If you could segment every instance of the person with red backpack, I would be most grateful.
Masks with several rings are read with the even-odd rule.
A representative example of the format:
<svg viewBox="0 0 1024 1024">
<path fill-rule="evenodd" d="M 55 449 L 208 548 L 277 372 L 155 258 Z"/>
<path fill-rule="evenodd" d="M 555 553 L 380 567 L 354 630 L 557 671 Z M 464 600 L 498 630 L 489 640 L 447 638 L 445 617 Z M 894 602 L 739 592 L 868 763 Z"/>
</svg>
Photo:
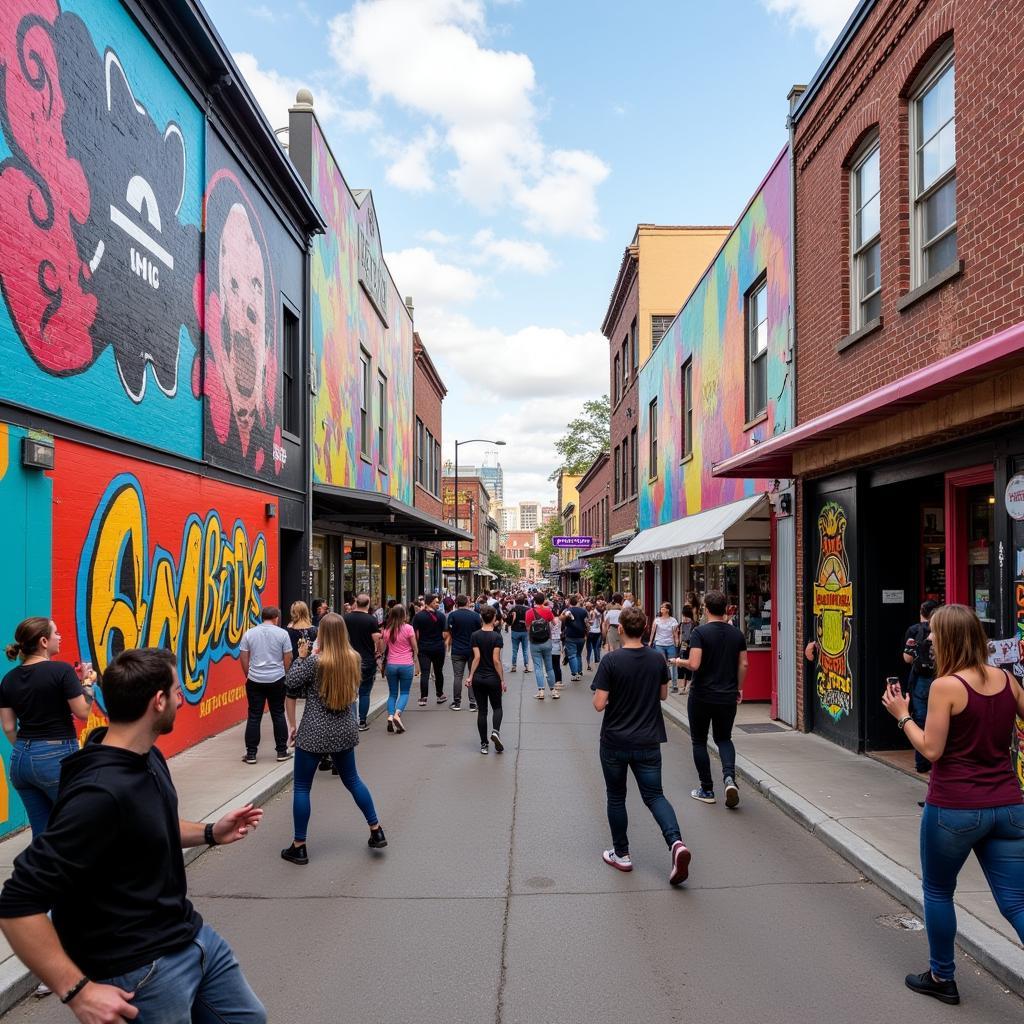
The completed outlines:
<svg viewBox="0 0 1024 1024">
<path fill-rule="evenodd" d="M 548 607 L 543 592 L 536 596 L 534 606 L 526 612 L 526 623 L 537 688 L 536 700 L 545 700 L 545 679 L 553 699 L 559 699 L 560 695 L 556 688 L 555 672 L 552 660 L 552 632 L 551 625 L 555 618 L 553 611 Z"/>
</svg>

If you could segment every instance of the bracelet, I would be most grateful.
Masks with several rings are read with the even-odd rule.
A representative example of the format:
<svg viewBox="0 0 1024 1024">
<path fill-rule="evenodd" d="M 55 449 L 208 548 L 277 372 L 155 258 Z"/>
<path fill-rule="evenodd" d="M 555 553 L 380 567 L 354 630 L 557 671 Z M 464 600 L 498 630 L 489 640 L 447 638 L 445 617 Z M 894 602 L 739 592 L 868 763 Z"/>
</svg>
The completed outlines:
<svg viewBox="0 0 1024 1024">
<path fill-rule="evenodd" d="M 218 844 L 214 836 L 214 823 L 206 823 L 204 830 L 204 840 L 207 845 L 212 847 L 218 845 Z"/>
<path fill-rule="evenodd" d="M 905 727 L 908 722 L 912 721 L 912 717 L 908 715 L 902 718 L 897 721 L 897 728 L 901 731 L 905 731 Z"/>
<path fill-rule="evenodd" d="M 62 1004 L 68 1004 L 91 980 L 84 976 L 60 999 Z"/>
</svg>

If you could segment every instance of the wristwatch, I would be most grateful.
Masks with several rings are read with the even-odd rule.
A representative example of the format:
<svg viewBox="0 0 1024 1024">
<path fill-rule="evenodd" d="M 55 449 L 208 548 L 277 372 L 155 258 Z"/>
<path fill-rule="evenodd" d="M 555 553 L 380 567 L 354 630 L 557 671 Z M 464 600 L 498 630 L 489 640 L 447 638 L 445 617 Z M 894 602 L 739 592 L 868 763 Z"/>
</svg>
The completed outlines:
<svg viewBox="0 0 1024 1024">
<path fill-rule="evenodd" d="M 905 731 L 905 727 L 908 722 L 912 721 L 912 717 L 908 715 L 901 718 L 897 721 L 897 728 L 901 731 Z"/>
<path fill-rule="evenodd" d="M 214 836 L 214 823 L 206 823 L 204 830 L 204 840 L 207 845 L 212 847 L 218 844 Z"/>
</svg>

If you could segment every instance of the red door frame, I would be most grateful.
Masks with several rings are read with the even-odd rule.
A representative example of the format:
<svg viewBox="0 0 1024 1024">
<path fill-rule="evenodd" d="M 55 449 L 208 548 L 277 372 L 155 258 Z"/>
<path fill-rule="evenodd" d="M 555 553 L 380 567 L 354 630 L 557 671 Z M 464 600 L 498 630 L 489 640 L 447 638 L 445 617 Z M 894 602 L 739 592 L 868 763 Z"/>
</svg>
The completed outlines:
<svg viewBox="0 0 1024 1024">
<path fill-rule="evenodd" d="M 778 719 L 778 679 L 779 675 L 778 654 L 779 631 L 778 610 L 779 605 L 778 598 L 777 565 L 776 552 L 777 524 L 774 512 L 770 512 L 770 591 L 772 603 L 771 626 L 771 709 L 770 714 L 773 721 Z"/>
<path fill-rule="evenodd" d="M 945 484 L 946 588 L 946 603 L 966 603 L 968 595 L 966 492 L 969 488 L 983 484 L 994 484 L 994 466 L 990 464 L 945 473 Z"/>
</svg>

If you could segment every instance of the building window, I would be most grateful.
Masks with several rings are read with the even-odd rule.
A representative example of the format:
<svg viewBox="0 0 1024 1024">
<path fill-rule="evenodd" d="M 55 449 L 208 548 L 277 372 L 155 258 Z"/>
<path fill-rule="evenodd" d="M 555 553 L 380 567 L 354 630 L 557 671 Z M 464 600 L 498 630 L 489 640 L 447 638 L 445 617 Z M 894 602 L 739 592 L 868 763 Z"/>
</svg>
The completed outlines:
<svg viewBox="0 0 1024 1024">
<path fill-rule="evenodd" d="M 424 471 L 424 425 L 421 419 L 417 417 L 416 422 L 416 459 L 415 478 L 416 482 L 423 484 L 425 480 Z"/>
<path fill-rule="evenodd" d="M 911 102 L 911 177 L 912 211 L 912 267 L 914 284 L 919 285 L 955 264 L 957 257 L 957 201 L 955 135 L 955 75 L 953 50 L 941 54 L 926 73 Z"/>
<path fill-rule="evenodd" d="M 877 138 L 869 143 L 865 152 L 855 161 L 851 174 L 851 294 L 852 306 L 851 327 L 854 332 L 879 317 L 881 300 L 880 257 L 880 150 Z"/>
<path fill-rule="evenodd" d="M 637 329 L 638 325 L 637 318 L 634 317 L 631 324 L 630 333 L 630 345 L 631 363 L 634 373 L 638 370 L 639 365 L 638 342 Z"/>
<path fill-rule="evenodd" d="M 299 385 L 301 371 L 299 318 L 286 305 L 282 311 L 282 429 L 295 437 L 301 435 L 301 399 Z"/>
<path fill-rule="evenodd" d="M 620 502 L 622 493 L 620 484 L 621 462 L 621 451 L 619 445 L 614 448 L 614 463 L 613 476 L 614 498 L 615 505 Z"/>
<path fill-rule="evenodd" d="M 648 418 L 649 444 L 649 478 L 654 479 L 658 474 L 658 402 L 655 398 L 649 403 Z"/>
<path fill-rule="evenodd" d="M 630 496 L 629 485 L 629 441 L 626 437 L 622 443 L 621 487 L 621 497 L 624 502 Z"/>
<path fill-rule="evenodd" d="M 381 373 L 378 378 L 378 462 L 380 466 L 386 467 L 388 463 L 386 442 L 387 404 L 387 378 Z"/>
<path fill-rule="evenodd" d="M 613 386 L 614 398 L 614 402 L 618 403 L 622 394 L 620 357 L 617 353 L 614 358 Z"/>
<path fill-rule="evenodd" d="M 674 319 L 674 315 L 651 315 L 651 324 L 652 348 L 657 346 L 668 331 Z"/>
<path fill-rule="evenodd" d="M 629 347 L 628 336 L 623 341 L 621 347 L 622 377 L 622 391 L 623 395 L 627 389 L 630 375 L 629 366 Z"/>
<path fill-rule="evenodd" d="M 754 420 L 767 409 L 767 356 L 768 338 L 767 315 L 767 280 L 763 278 L 747 295 L 746 306 L 747 366 L 746 382 L 747 402 L 747 422 Z"/>
<path fill-rule="evenodd" d="M 638 431 L 635 426 L 631 431 L 630 436 L 630 480 L 631 488 L 630 492 L 631 496 L 635 496 L 638 492 Z"/>
<path fill-rule="evenodd" d="M 683 366 L 681 372 L 681 401 L 680 406 L 682 411 L 681 422 L 681 453 L 684 458 L 692 454 L 693 448 L 693 400 L 692 357 Z"/>
<path fill-rule="evenodd" d="M 369 452 L 370 411 L 369 407 L 371 391 L 370 378 L 370 357 L 364 350 L 360 350 L 360 452 L 367 456 Z"/>
<path fill-rule="evenodd" d="M 439 442 L 435 441 L 434 450 L 433 494 L 440 496 L 440 482 L 441 460 L 441 447 Z"/>
<path fill-rule="evenodd" d="M 436 468 L 435 461 L 435 441 L 431 431 L 425 430 L 424 453 L 424 473 L 421 485 L 428 489 L 431 488 Z"/>
</svg>

